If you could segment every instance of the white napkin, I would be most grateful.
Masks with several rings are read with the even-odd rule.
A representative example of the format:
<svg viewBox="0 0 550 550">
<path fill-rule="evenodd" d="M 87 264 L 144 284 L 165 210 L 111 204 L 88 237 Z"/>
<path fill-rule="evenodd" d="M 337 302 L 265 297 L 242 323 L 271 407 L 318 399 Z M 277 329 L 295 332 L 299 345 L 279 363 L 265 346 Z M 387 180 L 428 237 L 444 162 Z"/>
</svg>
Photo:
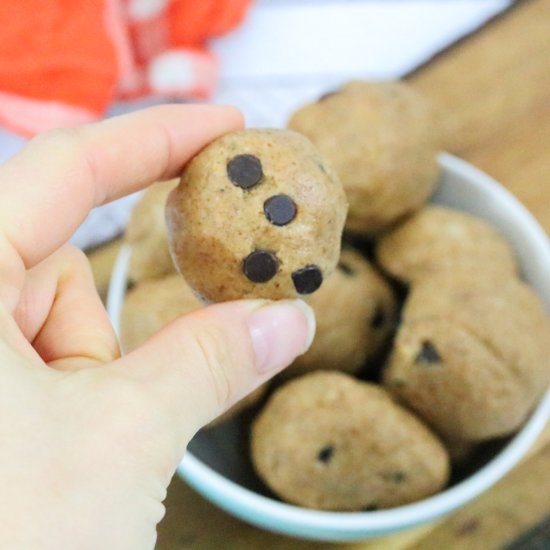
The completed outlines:
<svg viewBox="0 0 550 550">
<path fill-rule="evenodd" d="M 386 0 L 258 0 L 242 26 L 228 36 L 213 41 L 211 45 L 221 59 L 221 77 L 219 89 L 212 101 L 236 105 L 244 112 L 248 127 L 282 127 L 295 108 L 352 78 L 389 79 L 403 76 L 458 39 L 474 30 L 512 4 L 512 0 L 394 0 L 390 2 Z M 83 248 L 94 246 L 113 238 L 123 230 L 137 194 L 94 210 L 73 236 L 72 242 Z M 23 146 L 25 140 L 0 130 L 0 161 L 5 160 Z M 144 105 L 135 103 L 114 105 L 112 114 L 133 110 Z"/>
<path fill-rule="evenodd" d="M 244 112 L 249 126 L 284 126 L 290 115 L 296 108 L 352 78 L 393 79 L 402 77 L 460 38 L 476 29 L 488 20 L 511 5 L 511 0 L 384 0 L 263 0 L 253 7 L 245 24 L 230 35 L 213 42 L 213 48 L 221 59 L 222 73 L 220 89 L 215 100 L 238 106 Z"/>
</svg>

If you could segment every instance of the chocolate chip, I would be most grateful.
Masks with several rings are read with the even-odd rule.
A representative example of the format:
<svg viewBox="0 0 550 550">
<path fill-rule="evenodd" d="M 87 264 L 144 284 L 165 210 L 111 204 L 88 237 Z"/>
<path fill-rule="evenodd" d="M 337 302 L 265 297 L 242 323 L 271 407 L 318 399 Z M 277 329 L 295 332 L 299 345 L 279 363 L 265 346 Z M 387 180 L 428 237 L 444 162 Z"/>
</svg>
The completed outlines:
<svg viewBox="0 0 550 550">
<path fill-rule="evenodd" d="M 481 525 L 481 521 L 478 518 L 472 517 L 467 519 L 460 524 L 459 524 L 455 530 L 455 531 L 459 537 L 464 536 L 470 535 L 478 531 Z"/>
<path fill-rule="evenodd" d="M 273 252 L 266 250 L 259 249 L 254 251 L 244 259 L 242 269 L 247 278 L 253 282 L 258 283 L 263 283 L 268 281 L 274 277 L 278 270 L 279 264 L 277 257 Z"/>
<path fill-rule="evenodd" d="M 370 322 L 370 327 L 374 329 L 378 329 L 382 328 L 385 323 L 385 313 L 383 309 L 380 305 L 377 305 L 374 316 L 372 318 Z"/>
<path fill-rule="evenodd" d="M 348 263 L 341 261 L 338 264 L 338 269 L 339 269 L 346 275 L 351 276 L 355 275 L 355 271 Z"/>
<path fill-rule="evenodd" d="M 126 291 L 129 291 L 136 287 L 137 283 L 132 279 L 128 279 L 126 286 Z"/>
<path fill-rule="evenodd" d="M 407 476 L 405 472 L 401 471 L 396 471 L 389 475 L 388 478 L 391 481 L 397 484 L 401 483 L 405 480 Z"/>
<path fill-rule="evenodd" d="M 264 213 L 269 222 L 278 226 L 283 226 L 291 222 L 295 217 L 297 212 L 297 208 L 292 198 L 284 194 L 280 194 L 268 198 L 264 203 Z"/>
<path fill-rule="evenodd" d="M 310 294 L 316 291 L 321 285 L 323 281 L 323 277 L 319 268 L 315 265 L 309 265 L 301 269 L 294 271 L 291 276 L 296 290 L 299 294 Z"/>
<path fill-rule="evenodd" d="M 364 510 L 365 511 L 370 512 L 379 510 L 379 507 L 377 503 L 371 503 L 365 507 Z"/>
<path fill-rule="evenodd" d="M 334 452 L 334 448 L 330 445 L 327 445 L 320 450 L 317 456 L 317 459 L 321 462 L 325 464 L 328 464 L 331 460 L 333 456 Z"/>
<path fill-rule="evenodd" d="M 250 189 L 259 183 L 263 177 L 263 172 L 261 163 L 259 159 L 253 155 L 249 154 L 242 154 L 234 157 L 227 163 L 227 174 L 232 183 L 243 189 Z"/>
<path fill-rule="evenodd" d="M 436 348 L 430 341 L 427 340 L 422 342 L 422 347 L 415 358 L 415 363 L 422 363 L 435 364 L 441 362 L 441 357 L 438 352 Z"/>
</svg>

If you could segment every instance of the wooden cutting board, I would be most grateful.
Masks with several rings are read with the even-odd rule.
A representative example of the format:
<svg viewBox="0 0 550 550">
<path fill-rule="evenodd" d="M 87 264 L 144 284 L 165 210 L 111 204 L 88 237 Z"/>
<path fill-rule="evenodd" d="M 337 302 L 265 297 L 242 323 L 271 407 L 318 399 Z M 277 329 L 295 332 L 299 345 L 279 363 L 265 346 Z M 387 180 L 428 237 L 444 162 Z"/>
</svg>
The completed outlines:
<svg viewBox="0 0 550 550">
<path fill-rule="evenodd" d="M 507 12 L 427 63 L 407 79 L 438 104 L 446 149 L 473 163 L 507 186 L 535 215 L 546 230 L 550 233 L 550 0 L 523 0 Z M 299 541 L 261 531 L 232 518 L 205 501 L 176 478 L 168 491 L 166 516 L 159 528 L 158 550 L 249 550 L 261 548 L 276 550 L 315 550 L 344 548 L 348 550 L 408 550 L 492 550 L 511 544 L 510 550 L 550 549 L 550 520 L 542 522 L 550 513 L 550 442 L 550 429 L 547 429 L 529 458 L 504 480 L 473 503 L 442 522 L 383 539 L 348 545 L 333 545 Z M 114 242 L 90 254 L 98 289 L 104 294 L 118 245 Z"/>
</svg>

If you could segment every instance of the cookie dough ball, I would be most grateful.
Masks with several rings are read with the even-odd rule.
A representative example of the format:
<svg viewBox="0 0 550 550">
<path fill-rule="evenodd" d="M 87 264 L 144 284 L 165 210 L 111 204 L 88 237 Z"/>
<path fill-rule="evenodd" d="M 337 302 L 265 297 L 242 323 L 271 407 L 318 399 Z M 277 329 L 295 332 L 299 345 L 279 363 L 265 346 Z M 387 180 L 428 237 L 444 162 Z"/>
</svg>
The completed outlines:
<svg viewBox="0 0 550 550">
<path fill-rule="evenodd" d="M 373 234 L 393 224 L 404 216 L 417 210 L 431 194 L 435 187 L 439 170 L 436 157 L 438 145 L 432 112 L 425 100 L 405 84 L 394 82 L 377 83 L 371 82 L 351 82 L 340 90 L 326 95 L 316 102 L 300 109 L 290 118 L 289 127 L 307 136 L 331 164 L 342 180 L 350 205 L 346 228 L 350 232 Z"/>
<path fill-rule="evenodd" d="M 452 272 L 461 271 L 470 272 L 474 278 L 480 277 L 482 273 L 490 277 L 517 276 L 516 261 L 512 250 L 504 238 L 494 227 L 482 220 L 467 213 L 440 206 L 431 205 L 424 208 L 398 227 L 381 238 L 377 248 L 377 259 L 381 266 L 390 274 L 406 283 L 415 283 L 428 276 L 446 271 Z"/>
<path fill-rule="evenodd" d="M 288 383 L 275 392 L 254 423 L 252 431 L 252 459 L 258 474 L 276 494 L 288 502 L 307 507 L 329 510 L 369 510 L 392 507 L 422 499 L 437 492 L 445 486 L 449 473 L 448 456 L 442 444 L 418 419 L 395 403 L 383 389 L 372 384 L 358 381 L 343 373 L 323 371 L 311 373 Z"/>
<path fill-rule="evenodd" d="M 170 195 L 167 207 L 167 217 L 173 258 L 181 273 L 192 287 L 209 301 L 216 302 L 244 298 L 293 298 L 314 293 L 336 266 L 340 252 L 340 243 L 347 207 L 344 191 L 338 178 L 307 139 L 294 132 L 282 130 L 245 130 L 227 134 L 211 143 L 189 163 L 176 190 Z"/>
<path fill-rule="evenodd" d="M 483 279 L 475 280 L 463 274 L 442 274 L 424 280 L 413 288 L 404 311 L 403 319 L 384 378 L 389 390 L 435 429 L 445 439 L 477 442 L 511 434 L 520 427 L 550 382 L 550 323 L 537 296 L 527 285 L 513 278 L 498 281 Z"/>
<path fill-rule="evenodd" d="M 120 329 L 120 334 L 122 349 L 127 353 L 135 349 L 144 343 L 154 334 L 166 325 L 181 316 L 204 307 L 204 305 L 195 295 L 179 274 L 173 274 L 161 279 L 150 280 L 142 282 L 128 292 L 121 312 Z M 257 404 L 266 392 L 267 384 L 264 384 L 243 398 L 227 411 L 209 424 L 207 428 L 218 426 L 242 411 Z"/>
<path fill-rule="evenodd" d="M 315 311 L 317 324 L 316 336 L 310 349 L 281 374 L 283 378 L 299 375 L 311 371 L 321 369 L 343 370 L 352 373 L 359 371 L 369 359 L 376 357 L 388 340 L 395 325 L 397 305 L 390 287 L 361 254 L 351 248 L 343 249 L 337 268 L 317 293 L 313 295 L 309 303 Z"/>
<path fill-rule="evenodd" d="M 169 192 L 176 187 L 178 180 L 171 180 L 154 184 L 146 190 L 133 209 L 125 234 L 125 239 L 131 248 L 131 253 L 128 276 L 133 283 L 148 279 L 160 278 L 175 271 L 174 265 L 170 256 L 165 218 L 165 205 Z"/>
<path fill-rule="evenodd" d="M 178 273 L 163 278 L 143 281 L 128 291 L 121 311 L 120 328 L 120 339 L 123 350 L 128 353 L 141 345 L 160 329 L 172 321 L 181 316 L 201 308 L 204 306 Z"/>
</svg>

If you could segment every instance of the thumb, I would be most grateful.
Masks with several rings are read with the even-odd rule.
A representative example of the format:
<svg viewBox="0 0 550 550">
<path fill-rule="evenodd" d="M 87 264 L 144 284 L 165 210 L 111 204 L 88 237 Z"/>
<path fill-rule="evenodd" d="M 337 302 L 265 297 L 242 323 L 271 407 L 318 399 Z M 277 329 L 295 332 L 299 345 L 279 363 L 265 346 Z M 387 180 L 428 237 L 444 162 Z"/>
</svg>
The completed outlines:
<svg viewBox="0 0 550 550">
<path fill-rule="evenodd" d="M 134 385 L 138 384 L 146 397 L 146 406 L 151 414 L 163 413 L 163 425 L 173 433 L 175 447 L 182 452 L 196 431 L 222 413 L 237 401 L 287 366 L 310 346 L 315 332 L 315 318 L 312 309 L 302 300 L 272 302 L 253 300 L 226 303 L 207 307 L 180 318 L 161 330 L 142 346 L 109 366 L 104 374 L 115 375 L 115 379 L 126 378 Z"/>
</svg>

